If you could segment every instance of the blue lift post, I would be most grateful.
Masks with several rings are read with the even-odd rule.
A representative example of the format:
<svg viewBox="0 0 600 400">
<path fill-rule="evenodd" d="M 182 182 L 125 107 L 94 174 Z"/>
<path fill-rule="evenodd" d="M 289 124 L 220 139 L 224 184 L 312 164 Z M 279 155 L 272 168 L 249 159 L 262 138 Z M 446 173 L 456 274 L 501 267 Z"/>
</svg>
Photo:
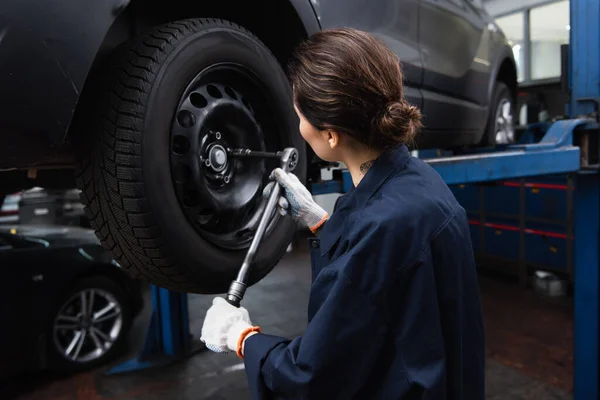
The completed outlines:
<svg viewBox="0 0 600 400">
<path fill-rule="evenodd" d="M 574 278 L 574 400 L 599 399 L 599 349 L 600 335 L 599 326 L 600 310 L 599 303 L 600 281 L 600 126 L 599 122 L 600 76 L 600 2 L 596 0 L 570 0 L 570 18 L 571 22 L 568 72 L 570 96 L 567 112 L 571 119 L 554 122 L 539 143 L 506 146 L 502 148 L 474 150 L 471 154 L 439 157 L 424 160 L 437 170 L 448 185 L 467 184 L 528 177 L 571 173 L 575 175 L 574 223 L 575 227 Z M 351 186 L 351 179 L 348 171 L 342 170 L 336 181 L 316 182 L 311 185 L 312 194 L 345 193 Z"/>
<path fill-rule="evenodd" d="M 600 89 L 600 2 L 596 0 L 570 0 L 570 50 L 568 67 L 569 71 L 570 103 L 567 110 L 567 115 L 594 115 L 595 121 L 589 128 L 595 131 L 596 135 L 582 136 L 582 168 L 575 182 L 574 224 L 575 246 L 574 281 L 575 290 L 574 342 L 574 388 L 575 400 L 586 399 L 596 399 L 600 398 L 599 383 L 600 373 L 599 356 L 600 350 L 599 346 L 600 336 L 599 326 L 600 310 L 599 304 L 600 278 L 599 272 L 600 268 L 600 184 L 598 160 L 600 151 L 598 130 Z"/>
<path fill-rule="evenodd" d="M 189 330 L 189 318 L 187 294 L 174 292 L 151 285 L 150 290 L 152 305 L 152 312 L 143 347 L 140 353 L 137 357 L 115 366 L 106 372 L 110 375 L 135 371 L 157 366 L 162 366 L 190 355 L 203 347 L 197 342 L 198 346 L 193 346 Z"/>
</svg>

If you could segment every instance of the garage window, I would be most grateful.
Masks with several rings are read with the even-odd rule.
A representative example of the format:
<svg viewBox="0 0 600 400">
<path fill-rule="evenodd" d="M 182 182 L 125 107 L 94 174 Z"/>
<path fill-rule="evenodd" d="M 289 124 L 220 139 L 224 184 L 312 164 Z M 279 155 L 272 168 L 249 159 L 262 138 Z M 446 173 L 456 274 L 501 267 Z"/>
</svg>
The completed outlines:
<svg viewBox="0 0 600 400">
<path fill-rule="evenodd" d="M 538 7 L 531 9 L 530 14 L 531 60 L 531 80 L 543 79 L 560 77 L 561 55 L 560 50 L 561 44 L 569 44 L 569 0 Z"/>
<path fill-rule="evenodd" d="M 515 4 L 511 7 L 503 0 L 493 0 L 488 2 L 486 7 L 495 18 L 496 23 L 505 34 L 512 48 L 518 71 L 518 81 L 522 83 L 559 80 L 561 72 L 561 45 L 570 43 L 570 24 L 569 26 L 570 0 L 537 0 L 533 2 L 540 5 L 524 4 Z"/>
</svg>

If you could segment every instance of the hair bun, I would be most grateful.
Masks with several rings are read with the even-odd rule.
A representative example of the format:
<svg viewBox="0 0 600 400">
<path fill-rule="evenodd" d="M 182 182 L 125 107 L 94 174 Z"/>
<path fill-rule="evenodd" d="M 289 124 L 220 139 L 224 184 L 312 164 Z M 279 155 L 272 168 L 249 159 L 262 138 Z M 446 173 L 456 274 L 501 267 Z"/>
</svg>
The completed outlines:
<svg viewBox="0 0 600 400">
<path fill-rule="evenodd" d="M 406 100 L 388 102 L 385 109 L 381 114 L 378 124 L 378 128 L 382 143 L 379 144 L 385 147 L 391 147 L 396 144 L 401 143 L 411 142 L 421 126 L 421 114 L 419 110 L 416 106 L 410 105 Z"/>
</svg>

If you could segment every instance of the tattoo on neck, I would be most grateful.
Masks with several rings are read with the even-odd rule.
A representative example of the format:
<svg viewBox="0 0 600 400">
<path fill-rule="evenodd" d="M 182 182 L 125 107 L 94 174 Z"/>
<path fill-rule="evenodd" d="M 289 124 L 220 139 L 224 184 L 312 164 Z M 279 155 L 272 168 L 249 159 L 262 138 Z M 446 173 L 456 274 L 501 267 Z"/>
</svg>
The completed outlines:
<svg viewBox="0 0 600 400">
<path fill-rule="evenodd" d="M 374 162 L 374 160 L 372 160 L 361 164 L 360 169 L 361 173 L 364 175 L 366 174 L 373 164 Z"/>
</svg>

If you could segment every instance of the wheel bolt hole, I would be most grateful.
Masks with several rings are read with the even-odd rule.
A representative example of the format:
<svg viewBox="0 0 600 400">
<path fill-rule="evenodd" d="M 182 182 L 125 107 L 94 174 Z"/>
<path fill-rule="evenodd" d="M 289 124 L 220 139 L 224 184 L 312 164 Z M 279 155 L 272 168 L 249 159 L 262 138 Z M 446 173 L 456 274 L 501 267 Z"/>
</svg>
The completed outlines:
<svg viewBox="0 0 600 400">
<path fill-rule="evenodd" d="M 207 91 L 209 95 L 215 98 L 222 98 L 223 96 L 221 92 L 216 86 L 212 85 L 208 85 L 207 87 Z"/>
<path fill-rule="evenodd" d="M 183 155 L 187 153 L 189 151 L 190 147 L 190 143 L 188 139 L 184 136 L 180 135 L 176 135 L 173 140 L 173 152 L 179 155 Z"/>
<path fill-rule="evenodd" d="M 174 172 L 174 179 L 179 183 L 186 183 L 190 178 L 192 174 L 191 170 L 188 166 L 184 164 L 179 164 L 176 168 Z"/>
<path fill-rule="evenodd" d="M 195 116 L 191 112 L 186 110 L 181 110 L 177 115 L 177 120 L 180 125 L 185 128 L 188 128 L 192 127 L 195 123 Z"/>
<path fill-rule="evenodd" d="M 236 94 L 230 87 L 226 87 L 225 89 L 225 93 L 230 97 L 235 100 L 239 99 L 238 98 Z"/>
<path fill-rule="evenodd" d="M 252 236 L 252 232 L 250 229 L 246 228 L 241 230 L 236 233 L 236 236 L 240 238 L 249 238 Z"/>
<path fill-rule="evenodd" d="M 200 202 L 200 194 L 195 190 L 189 190 L 185 195 L 183 201 L 186 207 L 197 207 Z"/>
<path fill-rule="evenodd" d="M 205 107 L 209 104 L 208 103 L 207 99 L 201 94 L 196 92 L 193 92 L 190 96 L 190 101 L 194 107 L 195 107 L 200 109 Z"/>
<path fill-rule="evenodd" d="M 248 102 L 245 98 L 242 98 L 242 102 L 246 108 L 247 107 L 249 110 L 250 108 L 250 106 Z"/>
<path fill-rule="evenodd" d="M 199 211 L 196 217 L 196 221 L 201 224 L 206 224 L 210 222 L 212 218 L 213 212 L 211 209 L 206 208 Z"/>
</svg>

